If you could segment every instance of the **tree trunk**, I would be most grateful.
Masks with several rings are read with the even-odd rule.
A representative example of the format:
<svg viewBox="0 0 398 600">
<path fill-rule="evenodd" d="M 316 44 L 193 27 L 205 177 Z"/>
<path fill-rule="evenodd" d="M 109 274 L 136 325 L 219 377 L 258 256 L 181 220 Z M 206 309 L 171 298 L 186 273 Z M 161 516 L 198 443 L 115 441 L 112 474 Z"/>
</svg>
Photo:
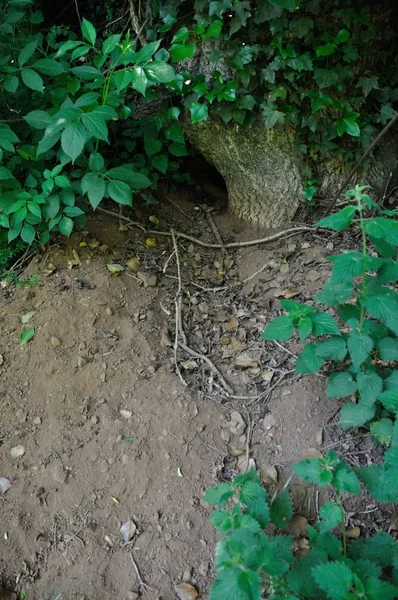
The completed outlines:
<svg viewBox="0 0 398 600">
<path fill-rule="evenodd" d="M 295 137 L 294 129 L 280 126 L 273 129 L 267 129 L 264 122 L 259 120 L 250 130 L 244 130 L 237 126 L 226 126 L 215 117 L 210 115 L 208 120 L 193 124 L 187 120 L 185 126 L 186 133 L 191 143 L 219 172 L 223 176 L 228 190 L 230 211 L 238 217 L 262 227 L 282 227 L 305 209 L 308 205 L 302 194 L 304 176 L 302 157 L 295 155 L 293 151 L 293 144 Z M 357 184 L 373 186 L 373 199 L 380 201 L 393 172 L 397 170 L 398 160 L 398 134 L 387 134 L 368 161 L 349 184 L 348 189 Z M 327 204 L 342 184 L 350 169 L 345 163 L 334 158 L 329 158 L 317 163 L 319 186 L 317 201 Z"/>
</svg>

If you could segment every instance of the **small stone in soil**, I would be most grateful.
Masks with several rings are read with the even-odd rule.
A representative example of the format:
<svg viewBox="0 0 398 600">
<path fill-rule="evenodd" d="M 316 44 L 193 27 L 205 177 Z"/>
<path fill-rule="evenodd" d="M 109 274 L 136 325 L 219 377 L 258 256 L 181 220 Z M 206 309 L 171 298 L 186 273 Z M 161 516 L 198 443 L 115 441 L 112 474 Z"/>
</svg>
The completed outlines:
<svg viewBox="0 0 398 600">
<path fill-rule="evenodd" d="M 65 483 L 67 478 L 67 474 L 63 468 L 59 463 L 56 463 L 53 468 L 52 473 L 54 480 L 59 483 Z"/>
<path fill-rule="evenodd" d="M 277 424 L 277 422 L 275 418 L 272 414 L 269 414 L 265 416 L 263 422 L 263 426 L 264 430 L 268 431 L 269 430 Z"/>
<path fill-rule="evenodd" d="M 306 280 L 310 282 L 314 282 L 318 281 L 321 277 L 321 275 L 318 271 L 314 270 L 310 270 L 306 275 Z"/>
<path fill-rule="evenodd" d="M 22 457 L 25 453 L 25 447 L 21 445 L 18 445 L 10 449 L 10 455 L 13 460 L 16 460 Z"/>
<path fill-rule="evenodd" d="M 58 347 L 62 345 L 62 343 L 60 339 L 54 336 L 52 336 L 51 339 L 51 343 L 53 347 Z"/>
<path fill-rule="evenodd" d="M 240 413 L 236 411 L 232 411 L 231 414 L 229 426 L 231 433 L 232 433 L 239 436 L 243 434 L 246 428 L 246 424 L 242 417 Z"/>
<path fill-rule="evenodd" d="M 40 425 L 42 421 L 40 417 L 36 416 L 38 417 L 34 417 L 33 422 L 36 425 Z"/>
<path fill-rule="evenodd" d="M 132 411 L 125 409 L 120 409 L 119 413 L 123 418 L 128 419 L 132 416 Z"/>
<path fill-rule="evenodd" d="M 157 281 L 157 277 L 156 274 L 151 274 L 140 271 L 137 274 L 138 279 L 140 279 L 143 283 L 145 288 L 152 287 L 156 286 Z"/>
</svg>

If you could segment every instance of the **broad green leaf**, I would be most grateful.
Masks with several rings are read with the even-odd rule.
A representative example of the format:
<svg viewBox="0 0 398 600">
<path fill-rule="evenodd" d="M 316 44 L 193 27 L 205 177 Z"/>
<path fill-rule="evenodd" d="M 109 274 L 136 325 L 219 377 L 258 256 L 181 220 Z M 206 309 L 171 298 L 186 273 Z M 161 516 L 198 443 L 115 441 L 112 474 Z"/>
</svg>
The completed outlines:
<svg viewBox="0 0 398 600">
<path fill-rule="evenodd" d="M 366 598 L 369 600 L 396 600 L 398 597 L 398 586 L 395 586 L 388 582 L 382 580 L 375 577 L 371 577 L 366 580 L 365 584 Z"/>
<path fill-rule="evenodd" d="M 43 81 L 39 74 L 33 70 L 29 68 L 23 68 L 21 72 L 21 76 L 22 80 L 27 87 L 35 91 L 42 93 L 44 89 Z"/>
<path fill-rule="evenodd" d="M 104 167 L 105 163 L 103 158 L 101 154 L 97 152 L 93 152 L 90 154 L 89 161 L 89 166 L 92 170 L 97 172 L 102 170 Z"/>
<path fill-rule="evenodd" d="M 297 463 L 292 466 L 293 471 L 300 477 L 309 483 L 316 483 L 322 488 L 331 482 L 333 475 L 332 471 L 326 468 L 320 459 L 314 459 L 306 459 Z"/>
<path fill-rule="evenodd" d="M 247 571 L 237 567 L 225 568 L 218 572 L 216 580 L 211 589 L 209 600 L 220 600 L 221 598 L 226 600 L 241 599 L 260 600 L 261 593 L 260 580 L 259 574 L 253 571 Z"/>
<path fill-rule="evenodd" d="M 112 52 L 120 41 L 121 37 L 121 34 L 113 34 L 104 41 L 102 45 L 102 53 L 104 54 L 108 54 Z"/>
<path fill-rule="evenodd" d="M 375 413 L 375 407 L 371 405 L 362 403 L 355 404 L 354 402 L 346 402 L 341 409 L 339 423 L 344 430 L 351 428 L 351 427 L 356 428 L 361 427 L 373 418 Z"/>
<path fill-rule="evenodd" d="M 334 39 L 334 43 L 338 45 L 342 43 L 343 43 L 347 42 L 350 37 L 350 33 L 347 29 L 343 29 L 339 31 L 337 35 Z"/>
<path fill-rule="evenodd" d="M 134 62 L 137 66 L 141 66 L 147 63 L 148 61 L 158 49 L 161 42 L 159 40 L 157 41 L 151 42 L 142 47 L 134 56 Z"/>
<path fill-rule="evenodd" d="M 170 153 L 174 156 L 179 157 L 186 156 L 189 154 L 187 149 L 185 145 L 178 143 L 174 142 L 172 143 L 171 143 L 168 149 Z"/>
<path fill-rule="evenodd" d="M 84 80 L 92 80 L 96 79 L 103 78 L 102 72 L 98 69 L 89 65 L 84 65 L 86 66 L 81 66 L 75 67 L 71 69 L 72 73 L 77 77 Z"/>
<path fill-rule="evenodd" d="M 152 157 L 151 160 L 152 165 L 157 169 L 164 174 L 166 174 L 168 165 L 168 159 L 166 155 L 162 154 L 161 155 L 157 155 Z"/>
<path fill-rule="evenodd" d="M 370 372 L 363 373 L 361 372 L 357 374 L 357 379 L 358 389 L 362 403 L 371 406 L 375 401 L 378 396 L 381 392 L 383 387 L 383 382 L 380 376 L 375 372 L 369 371 Z"/>
<path fill-rule="evenodd" d="M 320 89 L 324 89 L 328 87 L 335 86 L 339 81 L 339 76 L 337 72 L 332 70 L 325 69 L 319 68 L 314 69 L 314 78 L 318 85 Z"/>
<path fill-rule="evenodd" d="M 173 62 L 178 62 L 194 56 L 196 48 L 194 43 L 183 44 L 185 43 L 174 43 L 170 48 L 170 52 Z"/>
<path fill-rule="evenodd" d="M 148 79 L 145 70 L 141 67 L 137 66 L 130 71 L 130 81 L 134 89 L 135 89 L 143 95 L 145 95 L 148 84 Z"/>
<path fill-rule="evenodd" d="M 14 179 L 14 177 L 11 171 L 7 168 L 3 166 L 0 166 L 0 180 L 3 180 Z"/>
<path fill-rule="evenodd" d="M 33 110 L 27 114 L 24 118 L 27 123 L 32 127 L 39 130 L 46 129 L 51 122 L 52 119 L 48 113 L 42 110 Z"/>
<path fill-rule="evenodd" d="M 358 369 L 362 363 L 368 359 L 370 355 L 374 345 L 372 339 L 368 335 L 361 333 L 356 330 L 354 330 L 348 335 L 347 344 L 353 364 L 355 369 Z"/>
<path fill-rule="evenodd" d="M 81 118 L 81 123 L 84 127 L 87 133 L 91 135 L 95 138 L 103 141 L 108 142 L 108 130 L 107 125 L 104 119 L 94 111 L 92 112 L 83 114 Z"/>
<path fill-rule="evenodd" d="M 17 90 L 19 86 L 19 81 L 18 77 L 14 76 L 10 76 L 5 79 L 3 84 L 4 90 L 10 93 L 15 93 Z"/>
<path fill-rule="evenodd" d="M 290 24 L 290 29 L 294 34 L 296 36 L 300 39 L 304 38 L 307 33 L 314 27 L 313 19 L 304 16 L 297 19 L 293 19 Z"/>
<path fill-rule="evenodd" d="M 296 364 L 295 374 L 317 373 L 326 360 L 322 357 L 318 356 L 316 351 L 317 347 L 317 344 L 311 343 L 306 345 L 298 357 Z"/>
<path fill-rule="evenodd" d="M 378 396 L 378 400 L 390 411 L 397 413 L 398 411 L 398 389 L 393 390 L 388 390 L 383 392 Z"/>
<path fill-rule="evenodd" d="M 82 33 L 85 39 L 91 43 L 93 45 L 95 45 L 96 37 L 96 32 L 95 28 L 92 23 L 87 20 L 84 17 L 81 26 Z"/>
<path fill-rule="evenodd" d="M 336 467 L 332 482 L 332 486 L 339 491 L 348 492 L 352 494 L 359 494 L 361 490 L 359 482 L 355 474 L 346 463 L 342 462 Z"/>
<path fill-rule="evenodd" d="M 317 584 L 326 594 L 330 600 L 345 600 L 353 582 L 353 574 L 349 567 L 345 563 L 336 561 L 327 563 L 317 566 L 312 569 L 312 574 Z"/>
<path fill-rule="evenodd" d="M 398 262 L 394 260 L 388 259 L 384 259 L 385 261 L 379 269 L 378 274 L 378 278 L 381 283 L 390 283 L 398 281 Z M 395 254 L 395 247 L 394 252 Z"/>
<path fill-rule="evenodd" d="M 175 79 L 176 75 L 174 69 L 168 64 L 162 61 L 153 61 L 145 67 L 146 72 L 149 77 L 157 82 L 162 83 L 169 83 Z"/>
<path fill-rule="evenodd" d="M 389 244 L 393 245 L 398 246 L 398 222 L 394 220 L 382 217 L 375 217 L 364 222 L 364 229 L 367 234 L 372 237 L 381 239 Z"/>
<path fill-rule="evenodd" d="M 69 237 L 73 229 L 73 220 L 68 217 L 63 217 L 60 221 L 58 225 L 59 231 L 64 235 L 68 237 Z"/>
<path fill-rule="evenodd" d="M 200 103 L 198 102 L 193 102 L 189 107 L 189 108 L 191 115 L 191 122 L 194 123 L 199 122 L 208 118 L 208 106 Z"/>
<path fill-rule="evenodd" d="M 263 339 L 270 340 L 285 341 L 291 338 L 294 334 L 294 328 L 293 323 L 290 317 L 286 316 L 279 316 L 269 323 L 265 329 L 261 336 Z"/>
<path fill-rule="evenodd" d="M 220 533 L 224 533 L 232 528 L 232 521 L 231 514 L 226 510 L 221 510 L 217 511 L 214 511 L 211 515 L 209 519 L 212 525 L 217 528 Z"/>
<path fill-rule="evenodd" d="M 132 191 L 129 185 L 122 181 L 114 180 L 108 181 L 108 186 L 107 188 L 109 196 L 115 201 L 123 205 L 132 206 Z"/>
<path fill-rule="evenodd" d="M 123 70 L 125 69 L 117 71 L 114 75 L 114 80 L 117 88 L 119 92 L 126 88 L 130 85 L 131 81 L 131 72 L 128 70 Z"/>
<path fill-rule="evenodd" d="M 398 321 L 397 317 L 398 311 L 398 300 L 391 294 L 384 294 L 382 295 L 373 296 L 363 301 L 363 303 L 370 314 L 375 318 L 381 321 L 390 329 L 395 333 L 398 334 Z"/>
<path fill-rule="evenodd" d="M 173 123 L 172 125 L 165 130 L 165 135 L 167 139 L 182 144 L 185 142 L 185 138 L 184 133 L 182 127 L 179 123 Z"/>
<path fill-rule="evenodd" d="M 222 30 L 223 23 L 219 20 L 214 20 L 210 25 L 202 36 L 203 39 L 215 38 L 219 38 Z"/>
<path fill-rule="evenodd" d="M 64 215 L 71 218 L 75 218 L 85 214 L 83 210 L 82 210 L 76 206 L 71 206 L 73 207 L 66 207 L 64 210 Z"/>
<path fill-rule="evenodd" d="M 371 423 L 370 427 L 370 431 L 373 437 L 375 437 L 377 441 L 384 445 L 390 445 L 392 438 L 394 425 L 392 420 L 388 418 L 383 418 L 378 421 Z"/>
<path fill-rule="evenodd" d="M 328 43 L 318 47 L 316 50 L 316 55 L 317 57 L 330 56 L 337 48 L 336 44 L 332 43 Z"/>
<path fill-rule="evenodd" d="M 32 65 L 36 70 L 43 74 L 48 76 L 55 77 L 65 72 L 64 67 L 60 63 L 53 59 L 40 59 L 35 61 Z"/>
<path fill-rule="evenodd" d="M 145 151 L 149 158 L 150 157 L 151 157 L 159 152 L 162 148 L 162 143 L 160 140 L 156 139 L 150 134 L 145 134 L 144 137 L 144 145 Z"/>
<path fill-rule="evenodd" d="M 300 319 L 297 324 L 297 326 L 299 333 L 300 341 L 303 341 L 307 339 L 312 332 L 313 326 L 312 319 L 308 316 L 307 316 L 300 318 Z"/>
<path fill-rule="evenodd" d="M 21 237 L 24 242 L 28 244 L 32 244 L 35 239 L 36 235 L 36 233 L 35 228 L 31 225 L 25 223 L 22 228 L 20 234 Z"/>
<path fill-rule="evenodd" d="M 45 131 L 42 139 L 39 143 L 37 149 L 37 157 L 45 153 L 53 147 L 59 140 L 61 136 L 61 131 L 55 131 L 52 133 L 47 134 Z"/>
<path fill-rule="evenodd" d="M 353 292 L 353 284 L 351 281 L 347 281 L 339 283 L 337 283 L 330 277 L 325 284 L 322 291 L 316 295 L 315 299 L 319 302 L 326 304 L 328 306 L 332 306 L 341 304 L 348 301 L 351 297 Z"/>
<path fill-rule="evenodd" d="M 150 186 L 150 182 L 148 178 L 144 175 L 140 173 L 135 172 L 132 167 L 135 165 L 128 166 L 124 165 L 126 166 L 117 167 L 110 169 L 106 174 L 108 178 L 115 179 L 128 183 L 130 187 L 134 190 L 138 190 L 143 189 Z"/>
<path fill-rule="evenodd" d="M 356 211 L 356 207 L 352 206 L 348 206 L 332 215 L 326 217 L 317 222 L 317 226 L 331 229 L 335 231 L 342 231 L 346 229 L 350 226 L 352 222 L 355 217 Z"/>
<path fill-rule="evenodd" d="M 68 123 L 63 132 L 61 136 L 61 144 L 62 148 L 66 155 L 70 157 L 74 161 L 83 152 L 84 146 L 86 139 L 86 133 L 84 128 L 82 124 L 77 121 L 76 122 Z"/>
<path fill-rule="evenodd" d="M 358 252 L 343 252 L 342 254 L 327 257 L 327 260 L 333 263 L 333 267 L 332 278 L 334 282 L 343 282 L 358 276 L 367 271 L 376 270 L 381 266 L 383 259 L 377 258 L 378 257 L 365 256 Z"/>
<path fill-rule="evenodd" d="M 187 27 L 182 27 L 175 33 L 171 41 L 172 44 L 179 43 L 185 43 L 189 36 L 189 31 Z"/>
<path fill-rule="evenodd" d="M 259 482 L 253 481 L 247 481 L 242 485 L 239 496 L 240 502 L 247 505 L 249 503 L 257 500 L 266 501 L 267 497 L 265 491 L 262 487 Z"/>
<path fill-rule="evenodd" d="M 290 563 L 293 561 L 292 548 L 292 537 L 288 535 L 277 535 L 273 537 L 264 537 L 261 546 L 257 551 L 261 551 L 259 558 L 261 562 L 260 565 L 261 571 L 266 573 L 272 577 L 281 577 L 289 568 Z"/>
<path fill-rule="evenodd" d="M 326 396 L 329 398 L 343 398 L 349 396 L 353 394 L 357 391 L 357 384 L 353 377 L 351 373 L 345 372 L 339 373 L 333 373 L 329 376 L 326 391 Z"/>
<path fill-rule="evenodd" d="M 268 0 L 270 4 L 271 4 L 278 7 L 291 10 L 295 10 L 297 6 L 296 4 L 296 0 Z"/>
<path fill-rule="evenodd" d="M 83 44 L 84 43 L 78 40 L 68 40 L 68 41 L 62 44 L 61 45 L 57 51 L 54 58 L 58 58 L 62 56 L 71 50 L 75 49 Z"/>
<path fill-rule="evenodd" d="M 379 342 L 378 347 L 380 354 L 380 358 L 385 361 L 398 361 L 398 339 L 390 337 L 386 337 Z"/>
<path fill-rule="evenodd" d="M 88 173 L 81 179 L 82 192 L 88 195 L 89 200 L 92 207 L 96 209 L 105 195 L 105 182 L 103 177 L 98 175 L 95 173 Z"/>
<path fill-rule="evenodd" d="M 317 527 L 319 531 L 324 533 L 329 532 L 339 524 L 341 523 L 342 517 L 342 512 L 341 507 L 331 502 L 323 504 L 319 512 L 319 515 L 321 519 L 317 524 Z"/>
<path fill-rule="evenodd" d="M 317 312 L 310 315 L 313 325 L 313 331 L 314 335 L 318 336 L 329 335 L 340 335 L 340 331 L 337 323 L 333 316 L 325 312 Z"/>
<path fill-rule="evenodd" d="M 26 62 L 32 57 L 40 41 L 40 37 L 37 37 L 36 39 L 30 42 L 24 46 L 20 52 L 18 58 L 18 63 L 20 67 L 23 67 Z"/>
<path fill-rule="evenodd" d="M 98 99 L 99 98 L 99 94 L 95 92 L 87 92 L 78 97 L 75 102 L 75 107 L 80 108 L 90 106 L 95 103 Z"/>
<path fill-rule="evenodd" d="M 283 529 L 287 526 L 293 515 L 293 508 L 292 503 L 289 492 L 285 489 L 281 494 L 277 495 L 273 501 L 270 507 L 270 516 L 271 522 L 277 526 L 278 528 Z"/>
<path fill-rule="evenodd" d="M 21 331 L 20 336 L 20 345 L 24 345 L 34 338 L 35 334 L 35 329 L 33 328 L 26 328 Z"/>
<path fill-rule="evenodd" d="M 229 499 L 233 496 L 234 492 L 232 485 L 230 483 L 224 482 L 210 489 L 206 492 L 204 496 L 204 500 L 209 503 L 221 506 L 225 506 L 228 502 Z"/>
<path fill-rule="evenodd" d="M 321 357 L 325 359 L 329 359 L 337 361 L 342 361 L 346 357 L 347 351 L 346 343 L 342 337 L 334 336 L 327 340 L 316 345 L 316 354 Z"/>
</svg>

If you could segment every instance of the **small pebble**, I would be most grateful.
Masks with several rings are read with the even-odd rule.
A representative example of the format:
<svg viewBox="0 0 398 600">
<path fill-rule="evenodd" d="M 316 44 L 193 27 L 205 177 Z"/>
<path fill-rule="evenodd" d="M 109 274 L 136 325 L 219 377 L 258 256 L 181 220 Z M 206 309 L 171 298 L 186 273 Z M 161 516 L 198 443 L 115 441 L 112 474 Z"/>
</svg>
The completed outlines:
<svg viewBox="0 0 398 600">
<path fill-rule="evenodd" d="M 267 431 L 274 427 L 277 423 L 276 419 L 275 418 L 272 414 L 269 414 L 265 416 L 263 422 L 263 427 L 265 431 Z"/>
<path fill-rule="evenodd" d="M 314 282 L 318 281 L 321 277 L 321 275 L 318 271 L 312 270 L 310 270 L 306 275 L 306 280 L 310 282 Z"/>
<path fill-rule="evenodd" d="M 33 422 L 36 425 L 40 425 L 42 422 L 41 418 L 38 416 L 36 417 L 34 417 Z"/>
<path fill-rule="evenodd" d="M 93 424 L 98 424 L 99 420 L 98 416 L 94 415 L 90 417 L 92 418 L 90 419 Z"/>
<path fill-rule="evenodd" d="M 123 418 L 128 419 L 132 416 L 132 411 L 125 409 L 120 409 L 119 413 Z"/>
<path fill-rule="evenodd" d="M 53 347 L 58 347 L 62 345 L 62 343 L 60 339 L 54 336 L 52 336 L 51 339 L 51 343 Z"/>
<path fill-rule="evenodd" d="M 86 358 L 82 356 L 78 356 L 77 361 L 77 366 L 80 368 L 84 367 L 87 363 L 88 362 Z"/>
</svg>

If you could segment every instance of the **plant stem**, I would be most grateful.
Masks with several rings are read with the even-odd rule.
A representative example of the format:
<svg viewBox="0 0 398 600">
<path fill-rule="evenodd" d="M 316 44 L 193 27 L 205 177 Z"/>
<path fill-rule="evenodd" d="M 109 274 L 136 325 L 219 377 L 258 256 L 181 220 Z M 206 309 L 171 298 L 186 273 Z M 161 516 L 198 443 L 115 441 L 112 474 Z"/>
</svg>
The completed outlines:
<svg viewBox="0 0 398 600">
<path fill-rule="evenodd" d="M 363 209 L 360 198 L 358 198 L 358 210 L 360 218 L 359 226 L 361 230 L 362 238 L 362 256 L 364 260 L 363 263 L 362 281 L 361 288 L 361 299 L 364 300 L 366 293 L 366 281 L 367 283 L 366 271 L 364 263 L 366 258 L 368 254 L 367 249 L 367 245 L 366 234 L 364 228 L 363 213 Z M 365 315 L 365 307 L 361 304 L 360 314 L 359 331 L 362 332 L 364 323 Z"/>
<path fill-rule="evenodd" d="M 346 556 L 347 550 L 346 528 L 345 524 L 344 511 L 341 495 L 338 492 L 337 495 L 337 502 L 341 510 L 341 520 L 342 530 L 343 548 L 344 556 Z"/>
</svg>

